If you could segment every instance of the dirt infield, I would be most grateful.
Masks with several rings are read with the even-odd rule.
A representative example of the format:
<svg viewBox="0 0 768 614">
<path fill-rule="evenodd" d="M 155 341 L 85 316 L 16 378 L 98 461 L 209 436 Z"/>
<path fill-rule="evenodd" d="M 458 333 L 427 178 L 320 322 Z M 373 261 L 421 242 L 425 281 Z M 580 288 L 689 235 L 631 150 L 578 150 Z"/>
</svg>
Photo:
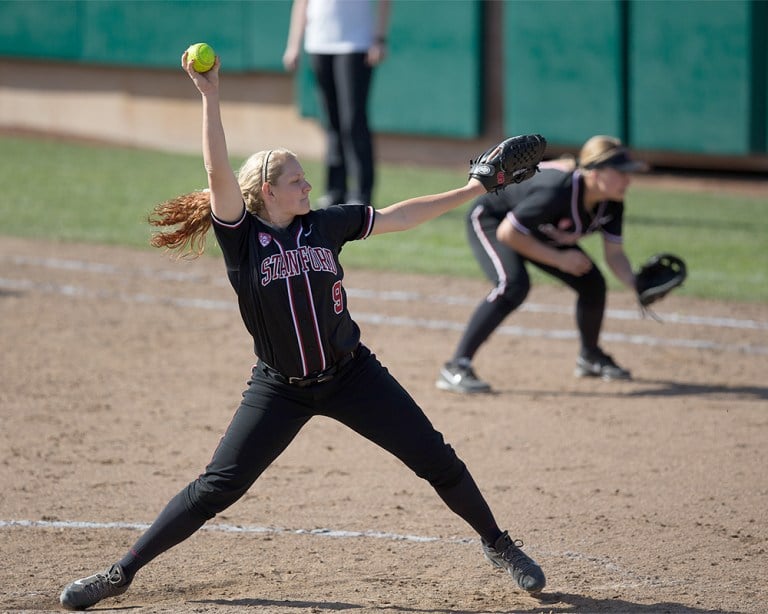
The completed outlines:
<svg viewBox="0 0 768 614">
<path fill-rule="evenodd" d="M 558 287 L 535 287 L 525 309 L 513 315 L 477 358 L 477 369 L 498 390 L 495 395 L 465 398 L 434 389 L 437 367 L 450 353 L 471 310 L 487 288 L 479 281 L 348 271 L 346 285 L 365 341 L 409 390 L 466 461 L 501 522 L 543 566 L 550 582 L 543 602 L 523 595 L 509 578 L 486 563 L 470 529 L 444 507 L 432 490 L 382 451 L 325 418 L 312 421 L 241 502 L 141 572 L 128 594 L 100 606 L 135 612 L 199 613 L 399 612 L 421 614 L 477 614 L 485 612 L 765 613 L 768 591 L 768 305 L 719 303 L 671 296 L 658 308 L 664 324 L 639 319 L 629 293 L 611 293 L 603 345 L 635 374 L 634 382 L 585 381 L 571 376 L 576 350 L 570 292 Z M 203 469 L 239 400 L 254 357 L 219 259 L 176 263 L 155 252 L 1 238 L 0 243 L 0 325 L 4 352 L 0 375 L 2 496 L 0 500 L 0 611 L 58 611 L 57 595 L 65 582 L 107 566 L 131 545 L 170 497 Z"/>
</svg>

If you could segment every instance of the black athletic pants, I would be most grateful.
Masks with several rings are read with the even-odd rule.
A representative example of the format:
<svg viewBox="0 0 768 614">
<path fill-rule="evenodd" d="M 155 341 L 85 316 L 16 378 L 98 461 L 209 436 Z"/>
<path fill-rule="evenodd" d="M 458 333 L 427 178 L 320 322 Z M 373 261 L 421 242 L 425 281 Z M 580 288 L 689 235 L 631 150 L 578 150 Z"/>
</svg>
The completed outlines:
<svg viewBox="0 0 768 614">
<path fill-rule="evenodd" d="M 577 293 L 575 313 L 582 351 L 592 351 L 597 349 L 606 303 L 606 282 L 598 267 L 594 265 L 589 272 L 582 276 L 575 276 L 550 266 L 527 260 L 497 238 L 496 234 L 500 221 L 497 217 L 484 212 L 481 205 L 470 211 L 467 218 L 467 229 L 468 239 L 474 255 L 485 274 L 496 285 L 474 311 L 453 356 L 454 360 L 461 358 L 472 359 L 481 346 L 510 313 L 519 307 L 527 297 L 531 284 L 526 267 L 527 261 L 562 281 Z"/>
<path fill-rule="evenodd" d="M 374 181 L 374 162 L 372 137 L 369 127 L 367 106 L 373 70 L 367 63 L 365 53 L 329 54 L 313 54 L 309 56 L 319 91 L 319 99 L 325 119 L 324 125 L 326 133 L 326 192 L 333 200 L 332 204 L 351 202 L 371 204 Z"/>
<path fill-rule="evenodd" d="M 255 366 L 241 403 L 204 473 L 175 496 L 121 562 L 128 577 L 132 578 L 136 571 L 155 557 L 190 536 L 207 521 L 242 497 L 260 475 L 280 454 L 314 415 L 323 415 L 337 420 L 394 455 L 418 475 L 430 483 L 449 508 L 465 520 L 485 541 L 494 542 L 501 532 L 486 502 L 464 464 L 410 396 L 367 348 L 361 346 L 355 357 L 331 381 L 303 388 L 277 382 Z"/>
</svg>

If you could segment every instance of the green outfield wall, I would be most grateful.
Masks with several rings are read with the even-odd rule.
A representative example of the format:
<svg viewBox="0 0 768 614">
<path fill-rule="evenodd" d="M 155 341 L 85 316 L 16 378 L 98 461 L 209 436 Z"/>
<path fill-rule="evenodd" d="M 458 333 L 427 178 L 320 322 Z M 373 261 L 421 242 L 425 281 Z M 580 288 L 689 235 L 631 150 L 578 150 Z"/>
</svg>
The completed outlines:
<svg viewBox="0 0 768 614">
<path fill-rule="evenodd" d="M 290 16 L 290 3 L 283 0 L 260 0 L 253 2 L 238 0 L 84 0 L 0 0 L 0 55 L 134 67 L 177 68 L 182 51 L 192 42 L 207 41 L 226 59 L 228 70 L 245 71 L 282 71 L 281 59 Z"/>
<path fill-rule="evenodd" d="M 375 73 L 371 109 L 372 124 L 379 133 L 470 139 L 484 136 L 494 112 L 504 133 L 541 132 L 554 144 L 574 148 L 594 133 L 616 134 L 634 147 L 650 151 L 731 156 L 765 156 L 768 139 L 768 3 L 764 0 L 517 0 L 484 2 L 480 0 L 393 0 L 388 59 Z M 0 55 L 34 60 L 156 69 L 178 68 L 180 53 L 190 42 L 208 41 L 225 60 L 224 70 L 242 73 L 279 73 L 291 8 L 290 0 L 9 0 L 0 0 Z M 305 63 L 297 76 L 296 103 L 304 116 L 317 117 L 313 78 Z"/>
<path fill-rule="evenodd" d="M 742 155 L 766 152 L 766 39 L 768 35 L 768 4 L 763 0 L 551 0 L 544 2 L 521 0 L 504 3 L 504 57 L 520 59 L 507 65 L 504 95 L 504 120 L 508 132 L 519 132 L 529 125 L 548 135 L 554 142 L 578 145 L 586 134 L 604 133 L 618 135 L 637 148 L 680 153 Z"/>
</svg>

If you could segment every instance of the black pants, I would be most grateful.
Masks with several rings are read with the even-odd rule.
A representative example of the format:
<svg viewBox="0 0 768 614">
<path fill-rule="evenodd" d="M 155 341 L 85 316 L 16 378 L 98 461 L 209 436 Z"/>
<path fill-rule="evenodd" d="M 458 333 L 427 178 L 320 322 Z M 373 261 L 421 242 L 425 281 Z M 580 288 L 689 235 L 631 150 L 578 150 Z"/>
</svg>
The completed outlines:
<svg viewBox="0 0 768 614">
<path fill-rule="evenodd" d="M 275 381 L 256 366 L 240 405 L 204 473 L 179 492 L 120 562 L 129 578 L 155 557 L 190 536 L 208 520 L 231 505 L 243 496 L 261 474 L 285 449 L 307 422 L 315 415 L 323 415 L 337 420 L 394 455 L 419 476 L 428 481 L 451 510 L 467 521 L 483 539 L 492 543 L 501 532 L 486 502 L 464 464 L 410 396 L 367 348 L 361 346 L 355 357 L 331 381 L 303 388 Z"/>
<path fill-rule="evenodd" d="M 576 323 L 579 333 L 582 352 L 597 349 L 606 303 L 607 286 L 603 275 L 594 263 L 589 272 L 581 276 L 572 275 L 550 266 L 528 260 L 498 239 L 496 233 L 501 220 L 483 210 L 481 205 L 470 210 L 467 219 L 467 229 L 468 239 L 474 255 L 485 274 L 495 285 L 489 294 L 474 311 L 453 356 L 454 360 L 461 358 L 472 359 L 481 346 L 510 313 L 519 307 L 528 295 L 531 284 L 526 266 L 528 262 L 562 281 L 577 293 L 576 308 Z M 572 247 L 583 251 L 579 246 Z"/>
<path fill-rule="evenodd" d="M 352 361 L 350 369 L 344 369 L 336 378 L 324 384 L 302 388 L 277 382 L 255 368 L 242 402 L 203 475 L 187 488 L 187 503 L 203 516 L 210 517 L 223 510 L 244 494 L 265 469 L 279 456 L 313 415 L 322 415 L 337 420 L 394 455 L 418 475 L 437 487 L 456 483 L 464 471 L 464 465 L 410 396 L 367 349 L 361 349 L 361 355 Z"/>
<path fill-rule="evenodd" d="M 366 63 L 366 53 L 351 53 L 349 54 L 327 55 L 313 54 L 309 56 L 318 87 L 320 104 L 324 115 L 326 135 L 326 191 L 333 204 L 352 202 L 371 204 L 374 181 L 374 169 L 372 135 L 369 128 L 367 108 L 373 69 Z"/>
</svg>

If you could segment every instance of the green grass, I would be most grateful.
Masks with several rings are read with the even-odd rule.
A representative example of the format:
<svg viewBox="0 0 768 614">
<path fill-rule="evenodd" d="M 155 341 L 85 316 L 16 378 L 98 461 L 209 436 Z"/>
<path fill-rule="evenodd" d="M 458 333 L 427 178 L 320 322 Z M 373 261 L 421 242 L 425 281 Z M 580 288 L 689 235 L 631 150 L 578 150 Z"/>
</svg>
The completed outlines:
<svg viewBox="0 0 768 614">
<path fill-rule="evenodd" d="M 38 138 L 0 137 L 0 235 L 133 246 L 149 249 L 150 229 L 145 219 L 154 205 L 171 197 L 204 186 L 206 181 L 200 155 L 183 155 Z M 680 254 L 688 263 L 689 279 L 679 293 L 698 297 L 745 301 L 768 301 L 768 198 L 716 192 L 688 192 L 633 185 L 628 196 L 624 247 L 635 266 L 655 252 L 668 251 Z M 464 220 L 468 205 L 407 232 L 380 236 L 346 245 L 342 259 L 345 267 L 475 277 L 481 275 L 466 242 Z M 466 175 L 458 170 L 379 165 L 376 204 L 381 206 L 416 195 L 442 191 L 462 184 Z M 620 285 L 605 268 L 599 237 L 590 237 L 582 243 L 604 269 L 611 288 L 618 289 Z M 315 194 L 322 194 L 321 167 L 317 161 L 302 160 L 309 177 L 315 180 Z M 534 278 L 549 284 L 550 279 L 535 271 Z M 210 255 L 220 254 L 211 240 Z"/>
</svg>

